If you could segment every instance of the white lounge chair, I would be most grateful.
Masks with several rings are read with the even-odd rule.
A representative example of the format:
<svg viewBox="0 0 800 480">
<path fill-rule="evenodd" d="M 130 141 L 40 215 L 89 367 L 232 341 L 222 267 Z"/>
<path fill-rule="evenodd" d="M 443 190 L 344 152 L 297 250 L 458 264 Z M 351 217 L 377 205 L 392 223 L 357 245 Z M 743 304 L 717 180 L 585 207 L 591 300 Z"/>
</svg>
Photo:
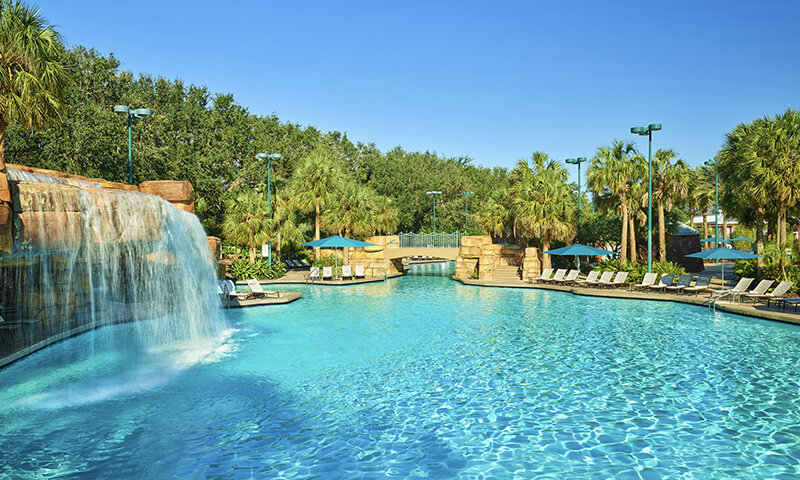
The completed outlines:
<svg viewBox="0 0 800 480">
<path fill-rule="evenodd" d="M 665 288 L 672 285 L 674 278 L 675 274 L 662 274 L 658 284 L 650 285 L 648 288 L 661 290 L 663 292 Z"/>
<path fill-rule="evenodd" d="M 781 297 L 786 294 L 793 284 L 793 282 L 780 282 L 775 288 L 772 292 L 766 293 L 757 294 L 753 294 L 753 292 L 748 292 L 742 295 L 743 297 L 752 299 L 754 303 L 757 301 L 761 301 L 768 300 Z"/>
<path fill-rule="evenodd" d="M 322 280 L 330 279 L 331 281 L 333 278 L 333 268 L 329 266 L 323 266 L 322 273 Z"/>
<path fill-rule="evenodd" d="M 599 285 L 605 287 L 615 287 L 624 286 L 629 272 L 625 271 L 618 271 L 615 276 L 613 281 L 603 282 L 598 282 Z"/>
<path fill-rule="evenodd" d="M 531 282 L 535 282 L 540 281 L 542 282 L 550 280 L 553 272 L 553 268 L 545 268 L 541 273 L 539 277 L 532 277 L 530 278 Z"/>
<path fill-rule="evenodd" d="M 260 283 L 257 279 L 247 279 L 247 284 L 254 296 L 259 297 L 267 297 L 273 295 L 276 297 L 280 297 L 279 292 L 275 291 L 267 291 L 263 289 Z"/>
<path fill-rule="evenodd" d="M 230 280 L 220 280 L 219 283 L 223 293 L 223 296 L 228 300 L 233 299 L 240 300 L 244 300 L 251 297 L 253 295 L 249 292 L 238 293 L 235 286 L 234 282 Z"/>
<path fill-rule="evenodd" d="M 343 266 L 342 267 L 342 277 L 343 279 L 348 277 L 351 279 L 353 278 L 352 267 L 349 265 L 345 265 Z"/>
<path fill-rule="evenodd" d="M 573 269 L 569 271 L 565 277 L 559 280 L 553 279 L 558 283 L 563 284 L 567 284 L 573 282 L 577 280 L 579 274 L 579 270 Z"/>
<path fill-rule="evenodd" d="M 309 273 L 306 278 L 311 281 L 320 279 L 320 271 L 319 267 L 313 266 L 311 267 L 310 268 Z"/>
<path fill-rule="evenodd" d="M 584 284 L 588 286 L 600 286 L 604 284 L 610 283 L 615 272 L 609 271 L 603 271 L 600 276 L 598 280 L 594 281 L 585 281 Z"/>
<path fill-rule="evenodd" d="M 598 276 L 599 276 L 601 272 L 599 271 L 593 270 L 589 272 L 588 273 L 585 279 L 579 279 L 575 280 L 576 285 L 577 284 L 584 284 L 589 283 L 593 284 L 597 282 Z"/>
<path fill-rule="evenodd" d="M 645 273 L 644 277 L 641 283 L 637 284 L 631 285 L 632 290 L 639 288 L 648 288 L 655 284 L 658 274 L 653 272 Z"/>
<path fill-rule="evenodd" d="M 765 294 L 770 287 L 771 287 L 775 280 L 769 279 L 762 279 L 757 285 L 757 286 L 748 292 L 742 293 L 742 297 L 756 297 L 760 295 Z"/>
<path fill-rule="evenodd" d="M 747 291 L 747 290 L 754 280 L 753 278 L 742 277 L 733 288 L 729 289 L 716 290 L 714 293 L 715 295 L 726 294 L 734 294 L 738 295 Z"/>
<path fill-rule="evenodd" d="M 355 278 L 365 278 L 365 274 L 364 267 L 363 265 L 356 265 L 355 268 Z"/>
<path fill-rule="evenodd" d="M 682 293 L 695 293 L 696 297 L 700 292 L 706 291 L 710 291 L 710 286 L 711 276 L 704 275 L 699 277 L 696 281 L 694 286 L 688 286 L 682 289 Z"/>
<path fill-rule="evenodd" d="M 678 281 L 676 285 L 665 286 L 665 291 L 668 290 L 672 292 L 680 292 L 684 289 L 690 285 L 692 279 L 692 275 L 688 274 L 681 274 Z"/>
<path fill-rule="evenodd" d="M 552 281 L 554 282 L 558 282 L 562 281 L 567 271 L 566 269 L 558 269 L 553 277 L 554 278 L 546 279 L 541 279 L 541 281 L 546 282 Z"/>
</svg>

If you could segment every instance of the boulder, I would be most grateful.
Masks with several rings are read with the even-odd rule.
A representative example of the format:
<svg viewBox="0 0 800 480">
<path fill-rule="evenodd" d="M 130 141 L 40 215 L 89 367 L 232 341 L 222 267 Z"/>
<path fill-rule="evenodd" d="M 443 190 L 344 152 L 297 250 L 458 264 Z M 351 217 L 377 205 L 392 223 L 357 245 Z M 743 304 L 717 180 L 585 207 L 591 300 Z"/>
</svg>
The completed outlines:
<svg viewBox="0 0 800 480">
<path fill-rule="evenodd" d="M 144 181 L 139 186 L 139 191 L 143 193 L 147 193 L 156 195 L 170 202 L 175 202 L 187 204 L 193 203 L 194 199 L 192 183 L 186 181 Z"/>
<path fill-rule="evenodd" d="M 193 200 L 191 203 L 175 202 L 171 202 L 172 205 L 181 210 L 194 214 L 195 212 L 195 204 Z"/>
<path fill-rule="evenodd" d="M 80 198 L 80 189 L 69 185 L 33 182 L 19 182 L 16 186 L 16 190 L 13 203 L 15 212 L 77 212 L 81 211 Z"/>
<path fill-rule="evenodd" d="M 484 245 L 491 244 L 492 241 L 490 236 L 462 236 L 461 239 L 461 246 L 474 247 L 480 247 Z"/>
<path fill-rule="evenodd" d="M 112 189 L 137 192 L 141 190 L 135 185 L 126 184 L 117 182 L 110 182 L 105 180 L 99 179 L 94 183 L 98 183 L 102 188 L 107 189 Z"/>
<path fill-rule="evenodd" d="M 0 172 L 0 202 L 5 203 L 11 203 L 11 192 L 9 183 L 7 178 L 7 174 L 3 172 Z"/>
<path fill-rule="evenodd" d="M 0 202 L 0 252 L 10 252 L 13 248 L 12 225 L 12 212 L 11 205 Z"/>
<path fill-rule="evenodd" d="M 217 259 L 220 257 L 221 241 L 219 237 L 210 236 L 206 238 L 212 255 L 212 258 Z"/>
<path fill-rule="evenodd" d="M 29 245 L 35 249 L 44 250 L 77 249 L 81 247 L 82 229 L 81 212 L 26 212 L 19 213 L 18 218 L 19 240 L 21 246 Z"/>
</svg>

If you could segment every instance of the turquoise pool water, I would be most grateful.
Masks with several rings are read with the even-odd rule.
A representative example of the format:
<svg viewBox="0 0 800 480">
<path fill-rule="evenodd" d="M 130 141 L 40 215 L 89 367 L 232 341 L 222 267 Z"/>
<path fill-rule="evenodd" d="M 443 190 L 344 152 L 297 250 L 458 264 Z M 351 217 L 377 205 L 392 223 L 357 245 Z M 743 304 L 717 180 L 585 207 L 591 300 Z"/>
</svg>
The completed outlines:
<svg viewBox="0 0 800 480">
<path fill-rule="evenodd" d="M 684 478 L 789 479 L 800 475 L 800 328 L 675 304 L 578 297 L 558 292 L 468 287 L 446 278 L 452 266 L 414 266 L 413 275 L 383 283 L 344 287 L 281 286 L 283 290 L 302 289 L 305 298 L 290 305 L 229 311 L 226 335 L 207 344 L 181 345 L 154 352 L 133 343 L 136 325 L 115 326 L 57 344 L 0 371 L 0 478 L 321 478 L 576 478 Z"/>
</svg>

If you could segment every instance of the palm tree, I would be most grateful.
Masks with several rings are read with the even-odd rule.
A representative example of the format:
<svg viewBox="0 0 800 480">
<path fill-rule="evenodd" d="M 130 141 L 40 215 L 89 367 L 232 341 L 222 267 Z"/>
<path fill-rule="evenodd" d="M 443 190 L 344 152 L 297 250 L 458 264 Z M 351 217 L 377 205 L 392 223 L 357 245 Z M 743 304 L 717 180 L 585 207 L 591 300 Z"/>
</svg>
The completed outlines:
<svg viewBox="0 0 800 480">
<path fill-rule="evenodd" d="M 568 240 L 573 234 L 574 220 L 576 209 L 576 202 L 571 186 L 567 183 L 568 173 L 559 163 L 549 159 L 544 152 L 534 152 L 530 165 L 527 160 L 520 160 L 512 173 L 512 181 L 509 191 L 511 195 L 513 207 L 526 235 L 530 235 L 539 238 L 542 251 L 550 250 L 551 241 L 559 241 Z M 550 255 L 543 257 L 542 268 L 549 268 L 551 264 Z"/>
<path fill-rule="evenodd" d="M 511 224 L 511 212 L 502 202 L 490 197 L 486 202 L 482 204 L 477 215 L 476 219 L 481 228 L 489 234 L 495 237 L 500 237 L 505 240 Z M 505 198 L 507 193 L 503 192 L 500 198 Z"/>
<path fill-rule="evenodd" d="M 332 154 L 330 150 L 324 147 L 318 147 L 306 156 L 296 168 L 289 186 L 293 205 L 303 213 L 314 213 L 315 224 L 314 229 L 314 240 L 320 240 L 321 215 L 323 211 L 335 201 L 335 193 L 342 182 L 344 166 L 341 161 Z M 315 255 L 319 257 L 320 249 L 315 247 Z"/>
<path fill-rule="evenodd" d="M 272 223 L 267 213 L 266 200 L 263 196 L 251 190 L 247 190 L 237 195 L 232 203 L 232 209 L 226 214 L 223 224 L 223 234 L 231 242 L 249 247 L 249 256 L 251 264 L 255 262 L 255 253 L 258 246 L 263 244 L 269 239 Z"/>
<path fill-rule="evenodd" d="M 61 61 L 63 49 L 60 36 L 39 13 L 38 9 L 27 6 L 16 0 L 0 0 L 0 172 L 5 172 L 5 150 L 6 130 L 9 125 L 16 125 L 26 129 L 40 128 L 63 118 L 66 112 L 65 91 L 71 83 L 71 78 Z"/>
<path fill-rule="evenodd" d="M 303 241 L 303 225 L 298 217 L 296 210 L 292 208 L 290 201 L 280 193 L 276 192 L 273 197 L 273 217 L 272 215 L 273 228 L 276 240 L 276 248 L 277 260 L 281 261 L 281 252 L 284 242 L 299 244 Z"/>
<path fill-rule="evenodd" d="M 653 168 L 653 196 L 656 203 L 658 220 L 659 259 L 666 262 L 666 239 L 665 208 L 671 210 L 674 202 L 685 198 L 688 193 L 689 169 L 688 165 L 682 160 L 672 161 L 678 156 L 672 149 L 658 149 L 654 155 Z"/>
<path fill-rule="evenodd" d="M 623 261 L 628 258 L 628 230 L 630 223 L 630 191 L 633 184 L 640 181 L 643 176 L 641 157 L 637 154 L 633 143 L 616 140 L 610 146 L 599 146 L 587 174 L 588 185 L 595 195 L 609 200 L 620 212 L 622 218 L 620 259 Z M 632 254 L 635 260 L 635 250 Z"/>
<path fill-rule="evenodd" d="M 709 235 L 708 223 L 707 219 L 709 209 L 714 205 L 715 197 L 715 174 L 713 168 L 703 165 L 692 172 L 692 179 L 690 182 L 691 190 L 689 194 L 692 201 L 691 205 L 695 205 L 691 212 L 692 216 L 696 210 L 703 215 L 703 238 L 707 238 Z"/>
</svg>

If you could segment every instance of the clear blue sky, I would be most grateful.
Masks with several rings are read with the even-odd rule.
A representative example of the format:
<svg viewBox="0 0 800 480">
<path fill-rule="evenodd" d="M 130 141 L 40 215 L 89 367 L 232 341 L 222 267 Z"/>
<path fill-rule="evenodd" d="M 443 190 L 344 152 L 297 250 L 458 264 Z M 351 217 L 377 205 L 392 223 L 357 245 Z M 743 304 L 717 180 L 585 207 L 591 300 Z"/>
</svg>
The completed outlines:
<svg viewBox="0 0 800 480">
<path fill-rule="evenodd" d="M 431 150 L 447 156 L 468 156 L 482 166 L 508 166 L 540 149 L 559 161 L 574 156 L 592 156 L 597 146 L 616 138 L 635 139 L 646 153 L 646 138 L 629 135 L 630 126 L 661 122 L 665 128 L 654 137 L 654 148 L 671 147 L 693 166 L 715 156 L 727 132 L 738 123 L 800 106 L 800 1 L 768 1 L 638 2 L 573 1 L 465 2 L 278 2 L 143 1 L 132 2 L 47 0 L 35 3 L 71 46 L 81 44 L 118 57 L 123 69 L 207 86 L 211 92 L 232 93 L 238 102 L 259 115 L 275 114 L 286 121 L 346 132 L 352 141 L 374 142 L 382 151 L 400 145 L 409 150 Z"/>
</svg>

